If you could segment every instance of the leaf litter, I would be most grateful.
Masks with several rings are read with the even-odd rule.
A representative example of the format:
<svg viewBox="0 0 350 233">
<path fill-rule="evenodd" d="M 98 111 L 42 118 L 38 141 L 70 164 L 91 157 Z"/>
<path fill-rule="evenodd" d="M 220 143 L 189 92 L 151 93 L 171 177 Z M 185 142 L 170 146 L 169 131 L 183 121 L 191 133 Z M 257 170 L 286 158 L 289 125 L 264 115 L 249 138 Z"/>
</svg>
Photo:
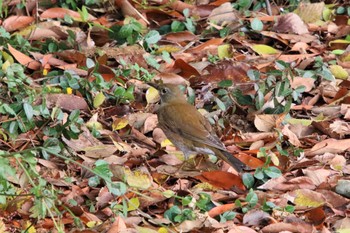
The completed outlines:
<svg viewBox="0 0 350 233">
<path fill-rule="evenodd" d="M 6 15 L 1 23 L 1 31 L 4 41 L 1 51 L 3 73 L 8 71 L 8 77 L 0 82 L 9 89 L 0 106 L 2 128 L 0 132 L 1 140 L 2 166 L 8 177 L 0 177 L 9 187 L 0 198 L 0 232 L 49 232 L 55 230 L 61 232 L 314 232 L 344 232 L 350 229 L 349 220 L 346 216 L 349 203 L 349 88 L 349 6 L 344 0 L 330 6 L 320 3 L 301 3 L 287 14 L 277 11 L 280 6 L 271 1 L 273 15 L 266 15 L 264 7 L 257 11 L 236 2 L 204 1 L 200 4 L 180 1 L 143 3 L 139 1 L 117 1 L 84 6 L 51 4 L 34 6 L 28 2 L 23 2 L 23 7 L 15 10 L 14 3 L 8 5 Z M 188 86 L 183 89 L 191 102 L 204 113 L 230 152 L 252 169 L 240 174 L 213 156 L 197 156 L 185 162 L 181 152 L 174 147 L 157 125 L 156 109 L 159 98 L 158 93 L 146 84 L 152 77 L 163 82 Z M 22 92 L 12 89 L 11 72 L 29 82 L 21 85 L 46 94 L 25 97 L 26 104 L 14 104 L 16 94 Z M 21 74 L 16 64 L 26 68 Z M 34 153 L 37 147 L 43 153 Z M 60 142 L 54 146 L 53 139 Z M 89 89 L 82 88 L 83 82 Z M 17 110 L 23 105 L 23 111 Z"/>
</svg>

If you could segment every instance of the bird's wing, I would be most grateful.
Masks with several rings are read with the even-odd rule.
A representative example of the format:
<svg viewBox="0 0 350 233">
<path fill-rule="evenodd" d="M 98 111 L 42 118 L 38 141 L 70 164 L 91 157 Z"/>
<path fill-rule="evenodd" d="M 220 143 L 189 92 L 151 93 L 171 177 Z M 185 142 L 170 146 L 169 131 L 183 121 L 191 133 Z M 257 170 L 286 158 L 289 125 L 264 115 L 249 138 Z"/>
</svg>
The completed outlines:
<svg viewBox="0 0 350 233">
<path fill-rule="evenodd" d="M 173 104 L 164 106 L 159 109 L 158 115 L 161 128 L 164 128 L 185 138 L 191 140 L 222 150 L 226 150 L 222 143 L 216 135 L 211 132 L 211 128 L 210 124 L 206 118 L 200 114 L 194 106 L 186 104 L 177 104 Z"/>
</svg>

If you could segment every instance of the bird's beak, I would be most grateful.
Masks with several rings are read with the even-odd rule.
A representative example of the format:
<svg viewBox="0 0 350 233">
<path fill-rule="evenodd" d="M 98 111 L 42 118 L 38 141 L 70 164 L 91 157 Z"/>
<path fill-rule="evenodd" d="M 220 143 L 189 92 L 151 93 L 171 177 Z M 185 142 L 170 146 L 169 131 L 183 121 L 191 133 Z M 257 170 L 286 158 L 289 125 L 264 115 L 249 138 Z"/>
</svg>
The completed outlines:
<svg viewBox="0 0 350 233">
<path fill-rule="evenodd" d="M 148 82 L 145 84 L 147 84 L 152 87 L 153 87 L 158 90 L 159 88 L 159 84 L 158 84 L 154 82 Z"/>
</svg>

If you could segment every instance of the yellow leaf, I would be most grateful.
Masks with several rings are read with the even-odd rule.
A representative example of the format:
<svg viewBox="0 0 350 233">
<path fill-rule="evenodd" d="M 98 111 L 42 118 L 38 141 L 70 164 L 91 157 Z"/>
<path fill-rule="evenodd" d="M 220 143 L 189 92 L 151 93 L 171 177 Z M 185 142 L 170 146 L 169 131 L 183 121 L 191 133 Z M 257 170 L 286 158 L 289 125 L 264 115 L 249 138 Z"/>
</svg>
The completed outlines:
<svg viewBox="0 0 350 233">
<path fill-rule="evenodd" d="M 161 142 L 161 146 L 162 148 L 168 146 L 173 146 L 172 142 L 168 139 L 166 139 Z"/>
<path fill-rule="evenodd" d="M 311 3 L 299 4 L 298 8 L 295 11 L 295 13 L 299 15 L 302 20 L 306 23 L 314 23 L 321 19 L 323 11 L 325 4 L 324 2 L 319 2 L 321 3 Z"/>
<path fill-rule="evenodd" d="M 296 196 L 294 200 L 294 204 L 295 203 L 297 207 L 306 207 L 308 208 L 313 207 L 317 207 L 321 206 L 326 202 L 324 201 L 322 195 L 318 193 L 311 190 L 300 189 L 295 191 Z"/>
<path fill-rule="evenodd" d="M 280 162 L 278 158 L 275 153 L 272 153 L 272 151 L 269 155 L 273 164 L 276 166 L 279 166 Z"/>
<path fill-rule="evenodd" d="M 127 126 L 129 122 L 127 117 L 122 117 L 124 118 L 118 118 L 113 122 L 112 126 L 113 130 L 118 130 L 122 129 Z"/>
<path fill-rule="evenodd" d="M 139 199 L 136 197 L 135 198 L 131 198 L 128 203 L 128 209 L 126 210 L 131 211 L 138 209 L 140 205 Z"/>
<path fill-rule="evenodd" d="M 93 101 L 93 104 L 94 108 L 98 108 L 101 104 L 102 105 L 106 98 L 104 94 L 101 92 L 99 92 L 95 97 Z"/>
<path fill-rule="evenodd" d="M 350 41 L 342 39 L 339 39 L 335 40 L 331 41 L 330 40 L 329 45 L 336 44 L 350 44 Z"/>
<path fill-rule="evenodd" d="M 178 52 L 181 50 L 181 47 L 172 45 L 163 45 L 165 46 L 161 46 L 156 50 L 156 54 L 162 54 L 163 51 L 165 51 L 169 53 L 173 53 Z"/>
<path fill-rule="evenodd" d="M 334 78 L 346 80 L 347 79 L 349 75 L 347 71 L 342 67 L 338 65 L 331 65 L 330 68 L 331 73 L 336 77 Z"/>
<path fill-rule="evenodd" d="M 291 118 L 287 120 L 287 123 L 294 124 L 292 125 L 300 124 L 304 126 L 308 126 L 312 124 L 313 120 L 301 119 Z"/>
<path fill-rule="evenodd" d="M 2 70 L 4 71 L 8 70 L 6 69 L 12 64 L 8 61 L 10 60 L 8 60 L 4 62 L 2 66 Z"/>
<path fill-rule="evenodd" d="M 175 194 L 175 192 L 171 190 L 167 190 L 163 192 L 163 195 L 167 198 L 173 197 Z"/>
<path fill-rule="evenodd" d="M 86 223 L 86 226 L 90 228 L 96 227 L 95 226 L 99 223 L 96 221 L 90 221 Z"/>
<path fill-rule="evenodd" d="M 257 44 L 258 45 L 253 45 L 252 48 L 254 51 L 260 55 L 276 54 L 280 52 L 279 51 L 270 46 Z"/>
<path fill-rule="evenodd" d="M 136 226 L 135 228 L 136 228 L 137 233 L 156 233 L 158 232 L 154 230 L 149 228 Z"/>
<path fill-rule="evenodd" d="M 160 98 L 158 90 L 153 87 L 151 87 L 147 90 L 146 95 L 146 100 L 148 104 L 150 104 L 158 102 Z"/>
<path fill-rule="evenodd" d="M 232 48 L 230 44 L 226 44 L 218 46 L 218 55 L 220 59 L 227 58 L 231 58 L 232 56 Z"/>
<path fill-rule="evenodd" d="M 94 129 L 98 130 L 102 130 L 103 129 L 103 125 L 99 122 L 98 122 L 97 118 L 98 120 L 98 113 L 95 113 L 86 124 L 87 128 L 91 130 Z"/>
<path fill-rule="evenodd" d="M 168 230 L 164 227 L 162 227 L 158 229 L 158 233 L 168 233 Z"/>
<path fill-rule="evenodd" d="M 31 233 L 36 233 L 36 229 L 35 229 L 33 224 L 29 221 L 26 221 L 24 225 L 24 229 L 26 229 L 26 232 Z"/>
<path fill-rule="evenodd" d="M 151 180 L 148 174 L 142 173 L 141 171 L 137 171 L 133 172 L 129 169 L 125 169 L 126 180 L 129 186 L 132 187 L 139 189 L 145 190 L 149 188 L 151 185 Z"/>
</svg>

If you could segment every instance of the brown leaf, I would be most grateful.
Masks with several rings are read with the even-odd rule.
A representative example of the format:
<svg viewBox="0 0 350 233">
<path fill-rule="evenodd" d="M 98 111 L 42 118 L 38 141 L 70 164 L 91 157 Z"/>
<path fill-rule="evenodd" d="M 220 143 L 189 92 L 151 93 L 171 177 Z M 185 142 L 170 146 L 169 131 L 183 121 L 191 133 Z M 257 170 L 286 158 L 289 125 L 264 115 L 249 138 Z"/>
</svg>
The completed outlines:
<svg viewBox="0 0 350 233">
<path fill-rule="evenodd" d="M 300 223 L 286 223 L 280 222 L 282 223 L 277 223 L 271 224 L 263 228 L 262 228 L 261 232 L 264 233 L 278 233 L 285 232 L 302 233 L 306 233 L 315 232 L 315 230 L 313 226 L 302 222 Z"/>
<path fill-rule="evenodd" d="M 224 39 L 225 38 L 214 38 L 202 43 L 202 44 L 188 50 L 187 52 L 194 53 L 201 53 L 205 52 L 208 48 L 212 47 L 216 47 L 215 48 L 223 43 Z"/>
<path fill-rule="evenodd" d="M 257 226 L 261 226 L 270 220 L 271 216 L 267 213 L 261 210 L 255 210 L 253 209 L 245 214 L 243 218 L 243 224 L 245 225 L 259 227 Z"/>
<path fill-rule="evenodd" d="M 12 32 L 25 27 L 34 22 L 34 18 L 30 16 L 10 16 L 4 20 L 2 25 L 5 29 L 8 32 Z"/>
<path fill-rule="evenodd" d="M 81 15 L 77 12 L 69 9 L 63 8 L 50 8 L 46 10 L 40 15 L 40 18 L 45 19 L 60 18 L 62 19 L 67 15 L 71 16 L 73 19 L 81 21 Z M 92 21 L 96 20 L 96 18 L 89 14 L 87 19 L 88 21 Z"/>
<path fill-rule="evenodd" d="M 88 111 L 89 109 L 88 105 L 84 98 L 75 95 L 63 94 L 48 94 L 46 97 L 46 104 L 48 108 L 59 107 L 67 111 L 72 111 L 77 109 L 85 111 Z"/>
<path fill-rule="evenodd" d="M 187 78 L 199 76 L 200 74 L 195 68 L 186 62 L 182 59 L 176 59 L 174 66 L 174 68 L 178 68 L 181 69 L 180 75 Z"/>
<path fill-rule="evenodd" d="M 305 150 L 305 155 L 308 156 L 320 155 L 326 153 L 326 152 L 333 153 L 339 153 L 347 151 L 350 147 L 350 139 L 337 140 L 332 138 L 319 142 L 310 149 L 309 150 Z"/>
<path fill-rule="evenodd" d="M 302 20 L 297 14 L 293 13 L 289 13 L 285 15 L 283 15 L 278 17 L 277 22 L 274 26 L 273 29 L 274 31 L 282 33 L 291 33 L 301 35 L 301 34 L 305 34 L 309 32 L 306 26 Z"/>
<path fill-rule="evenodd" d="M 226 23 L 238 22 L 239 19 L 236 12 L 233 11 L 233 8 L 231 3 L 230 2 L 226 2 L 214 9 L 213 9 L 208 18 L 209 23 L 210 22 L 213 22 L 218 25 L 225 23 L 228 24 Z"/>
<path fill-rule="evenodd" d="M 188 31 L 184 31 L 182 32 L 174 32 L 168 33 L 162 37 L 164 38 L 162 39 L 167 40 L 176 43 L 186 42 L 193 41 L 197 41 L 198 39 L 198 37 L 192 33 Z"/>
<path fill-rule="evenodd" d="M 318 3 L 313 3 L 299 4 L 297 9 L 295 11 L 305 23 L 314 23 L 318 21 L 319 20 L 321 20 L 322 14 L 325 4 L 324 2 L 320 2 Z"/>
<path fill-rule="evenodd" d="M 150 24 L 148 20 L 127 0 L 115 0 L 116 5 L 120 8 L 124 16 L 130 16 L 136 19 L 141 20 L 142 20 L 144 24 Z"/>
<path fill-rule="evenodd" d="M 253 85 L 250 79 L 248 78 L 247 73 L 248 70 L 251 69 L 251 66 L 244 62 L 235 62 L 226 60 L 222 60 L 216 64 L 211 64 L 204 68 L 202 76 L 198 80 L 197 82 L 203 82 L 208 83 L 219 82 L 223 80 L 230 80 L 245 94 L 253 89 Z M 193 82 L 191 78 L 192 84 L 195 80 Z"/>
<path fill-rule="evenodd" d="M 152 79 L 155 80 L 161 80 L 164 82 L 162 83 L 167 83 L 177 85 L 184 85 L 188 86 L 189 84 L 189 83 L 186 79 L 179 75 L 172 73 L 159 73 Z M 175 67 L 181 68 L 189 71 L 182 71 L 190 74 L 187 75 L 193 75 L 191 74 L 199 75 L 197 70 L 191 66 L 192 67 L 187 67 L 187 62 L 185 66 L 184 62 L 185 63 L 184 61 L 178 61 L 178 63 L 175 63 Z"/>
<path fill-rule="evenodd" d="M 8 43 L 8 48 L 10 52 L 15 58 L 18 62 L 24 66 L 29 68 L 30 69 L 35 70 L 39 70 L 41 67 L 41 63 L 33 59 L 19 51 L 15 49 L 9 44 Z"/>
</svg>

